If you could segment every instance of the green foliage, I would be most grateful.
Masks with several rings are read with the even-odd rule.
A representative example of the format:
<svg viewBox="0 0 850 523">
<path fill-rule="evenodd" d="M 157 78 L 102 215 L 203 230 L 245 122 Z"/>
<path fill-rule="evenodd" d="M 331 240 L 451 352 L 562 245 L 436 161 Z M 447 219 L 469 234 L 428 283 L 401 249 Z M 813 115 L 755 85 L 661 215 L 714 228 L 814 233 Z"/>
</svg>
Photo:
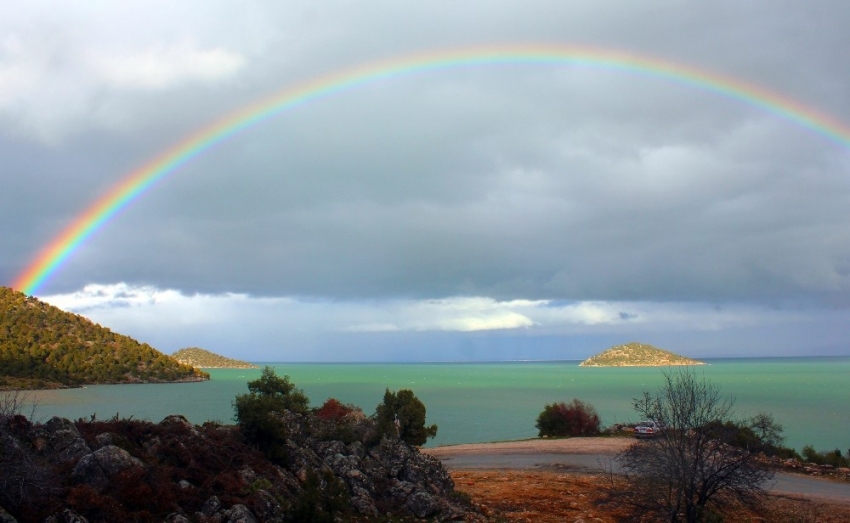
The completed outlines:
<svg viewBox="0 0 850 523">
<path fill-rule="evenodd" d="M 112 383 L 174 381 L 196 378 L 209 378 L 208 374 L 197 371 L 129 337 L 117 334 L 81 316 L 66 312 L 23 294 L 0 286 L 0 375 L 8 386 L 38 388 L 96 383 Z"/>
<path fill-rule="evenodd" d="M 263 369 L 261 377 L 248 383 L 249 393 L 236 396 L 233 402 L 235 418 L 247 440 L 261 449 L 271 461 L 281 463 L 287 456 L 285 444 L 286 438 L 286 427 L 279 414 L 288 411 L 305 414 L 308 410 L 309 400 L 300 389 L 296 389 L 294 384 L 290 383 L 288 376 L 279 377 L 272 368 L 267 366 Z"/>
<path fill-rule="evenodd" d="M 709 437 L 735 447 L 748 450 L 752 452 L 764 451 L 764 445 L 762 441 L 750 427 L 744 424 L 729 420 L 724 421 L 714 420 L 707 424 L 703 429 Z"/>
<path fill-rule="evenodd" d="M 768 456 L 777 456 L 783 459 L 793 458 L 798 459 L 803 459 L 795 450 L 782 445 L 784 438 L 782 434 L 784 428 L 768 413 L 760 413 L 742 422 L 727 420 L 723 422 L 715 420 L 707 424 L 703 429 L 707 436 L 729 445 L 755 453 L 763 453 Z"/>
<path fill-rule="evenodd" d="M 399 390 L 396 394 L 386 389 L 383 402 L 377 406 L 375 416 L 377 423 L 378 435 L 396 437 L 412 445 L 422 445 L 430 438 L 436 436 L 438 428 L 436 424 L 425 427 L 426 411 L 425 406 L 414 394 L 411 390 L 405 389 Z"/>
<path fill-rule="evenodd" d="M 818 452 L 812 445 L 807 445 L 803 447 L 801 454 L 804 460 L 810 463 L 820 465 L 829 465 L 835 467 L 850 467 L 850 455 L 847 456 L 843 456 L 841 450 L 837 449 L 830 451 L 824 451 Z"/>
<path fill-rule="evenodd" d="M 577 399 L 573 399 L 568 405 L 563 402 L 547 404 L 537 418 L 536 426 L 539 437 L 548 436 L 589 436 L 599 434 L 600 419 L 594 407 Z"/>
<path fill-rule="evenodd" d="M 323 471 L 321 475 L 310 469 L 306 475 L 306 479 L 303 485 L 303 493 L 296 499 L 287 515 L 287 521 L 302 523 L 333 523 L 337 514 L 345 511 L 348 507 L 349 497 L 347 486 L 342 481 L 337 479 L 329 471 Z"/>
</svg>

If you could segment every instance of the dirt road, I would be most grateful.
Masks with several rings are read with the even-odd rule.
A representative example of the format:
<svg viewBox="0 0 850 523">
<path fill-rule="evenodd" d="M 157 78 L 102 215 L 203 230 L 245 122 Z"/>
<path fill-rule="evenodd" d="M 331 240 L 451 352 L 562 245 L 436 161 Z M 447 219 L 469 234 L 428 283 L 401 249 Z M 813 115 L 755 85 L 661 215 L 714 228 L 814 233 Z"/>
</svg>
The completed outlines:
<svg viewBox="0 0 850 523">
<path fill-rule="evenodd" d="M 602 470 L 618 470 L 613 456 L 634 442 L 628 438 L 570 438 L 551 440 L 544 439 L 497 443 L 457 445 L 425 449 L 421 450 L 440 459 L 449 471 L 476 470 L 525 470 L 529 469 L 596 472 Z M 781 472 L 776 474 L 770 490 L 775 493 L 787 494 L 850 504 L 850 483 L 839 482 L 795 474 Z"/>
</svg>

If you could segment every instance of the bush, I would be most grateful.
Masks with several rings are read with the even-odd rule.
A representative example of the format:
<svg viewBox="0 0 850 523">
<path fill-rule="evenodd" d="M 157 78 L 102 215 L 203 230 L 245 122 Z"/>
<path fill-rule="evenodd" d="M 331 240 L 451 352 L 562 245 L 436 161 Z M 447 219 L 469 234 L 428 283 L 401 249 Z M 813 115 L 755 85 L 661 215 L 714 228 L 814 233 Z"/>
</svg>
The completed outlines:
<svg viewBox="0 0 850 523">
<path fill-rule="evenodd" d="M 585 436 L 598 435 L 600 428 L 600 419 L 594 407 L 577 399 L 573 399 L 568 405 L 563 402 L 547 404 L 538 417 L 535 425 L 539 432 L 539 437 L 550 436 Z"/>
<path fill-rule="evenodd" d="M 803 459 L 810 463 L 820 465 L 829 465 L 835 467 L 846 467 L 850 466 L 850 458 L 842 456 L 842 452 L 838 449 L 831 451 L 827 451 L 817 452 L 812 445 L 805 445 L 801 451 Z"/>
<path fill-rule="evenodd" d="M 356 410 L 355 406 L 342 404 L 340 401 L 334 398 L 328 398 L 322 406 L 315 410 L 315 416 L 322 420 L 339 422 L 343 420 L 347 415 Z"/>
<path fill-rule="evenodd" d="M 290 382 L 288 376 L 278 377 L 272 367 L 265 367 L 259 379 L 248 382 L 249 393 L 237 396 L 233 402 L 235 418 L 247 440 L 261 449 L 271 461 L 280 463 L 286 457 L 285 446 L 286 435 L 285 426 L 279 414 L 285 411 L 306 414 L 309 402 L 308 398 Z"/>
<path fill-rule="evenodd" d="M 295 500 L 287 516 L 286 521 L 301 523 L 332 523 L 339 520 L 337 516 L 348 508 L 350 498 L 346 484 L 341 480 L 334 477 L 330 471 L 322 471 L 321 476 L 313 470 L 307 470 L 302 493 Z"/>
<path fill-rule="evenodd" d="M 426 409 L 423 403 L 415 396 L 411 390 L 403 389 L 395 393 L 386 388 L 383 402 L 377 406 L 375 416 L 377 423 L 377 432 L 379 436 L 397 437 L 412 445 L 419 446 L 424 444 L 428 438 L 435 437 L 438 429 L 436 424 L 425 427 Z"/>
</svg>

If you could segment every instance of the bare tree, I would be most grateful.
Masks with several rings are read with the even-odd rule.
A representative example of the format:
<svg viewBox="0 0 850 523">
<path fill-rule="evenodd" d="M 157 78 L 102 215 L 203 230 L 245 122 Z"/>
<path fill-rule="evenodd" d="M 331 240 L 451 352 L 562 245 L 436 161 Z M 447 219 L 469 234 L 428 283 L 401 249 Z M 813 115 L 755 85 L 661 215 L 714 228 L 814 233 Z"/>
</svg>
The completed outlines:
<svg viewBox="0 0 850 523">
<path fill-rule="evenodd" d="M 36 410 L 37 404 L 31 396 L 29 392 L 20 390 L 0 390 L 0 420 L 11 418 L 18 415 L 24 415 L 32 421 Z"/>
<path fill-rule="evenodd" d="M 723 441 L 711 427 L 716 424 L 732 421 L 734 399 L 721 396 L 719 387 L 702 378 L 698 379 L 690 368 L 683 367 L 675 371 L 665 371 L 663 384 L 655 395 L 645 391 L 642 397 L 633 400 L 633 407 L 644 418 L 653 420 L 663 428 L 661 434 L 654 438 L 633 444 L 616 458 L 623 472 L 617 488 L 627 503 L 671 522 L 696 522 L 705 519 L 711 511 L 720 508 L 726 500 L 733 499 L 749 505 L 757 504 L 764 493 L 764 486 L 772 477 L 772 472 L 760 464 L 753 451 L 733 446 Z"/>
<path fill-rule="evenodd" d="M 22 504 L 46 498 L 56 492 L 55 476 L 49 467 L 35 459 L 26 443 L 22 444 L 19 439 L 20 433 L 29 430 L 38 403 L 33 400 L 29 392 L 18 390 L 2 390 L 0 394 L 0 505 L 7 509 L 14 510 Z"/>
</svg>

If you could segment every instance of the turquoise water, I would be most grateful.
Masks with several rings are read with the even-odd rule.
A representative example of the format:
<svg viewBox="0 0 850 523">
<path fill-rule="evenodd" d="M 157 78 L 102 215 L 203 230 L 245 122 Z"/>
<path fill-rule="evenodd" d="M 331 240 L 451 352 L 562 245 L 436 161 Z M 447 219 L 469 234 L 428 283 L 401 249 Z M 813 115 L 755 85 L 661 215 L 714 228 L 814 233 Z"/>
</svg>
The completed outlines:
<svg viewBox="0 0 850 523">
<path fill-rule="evenodd" d="M 583 368 L 575 361 L 545 362 L 390 364 L 271 364 L 279 375 L 289 375 L 292 381 L 307 394 L 314 406 L 331 397 L 360 406 L 369 414 L 381 400 L 385 389 L 411 388 L 426 405 L 428 422 L 439 425 L 438 435 L 429 445 L 521 439 L 536 436 L 535 419 L 545 404 L 577 398 L 594 405 L 606 424 L 624 421 L 638 421 L 629 401 L 646 390 L 655 391 L 662 381 L 660 368 Z M 786 443 L 798 449 L 810 443 L 820 450 L 839 448 L 845 453 L 850 445 L 850 386 L 846 383 L 850 372 L 850 357 L 822 358 L 777 358 L 708 360 L 710 364 L 696 370 L 721 388 L 722 393 L 735 397 L 736 411 L 745 417 L 762 411 L 771 413 L 785 427 Z M 37 419 L 58 415 L 74 419 L 95 414 L 102 419 L 117 415 L 158 421 L 169 414 L 180 413 L 196 424 L 209 420 L 231 422 L 233 413 L 231 403 L 235 395 L 247 392 L 246 382 L 259 376 L 260 370 L 212 369 L 210 382 L 181 384 L 91 386 L 80 389 L 38 392 Z"/>
</svg>

